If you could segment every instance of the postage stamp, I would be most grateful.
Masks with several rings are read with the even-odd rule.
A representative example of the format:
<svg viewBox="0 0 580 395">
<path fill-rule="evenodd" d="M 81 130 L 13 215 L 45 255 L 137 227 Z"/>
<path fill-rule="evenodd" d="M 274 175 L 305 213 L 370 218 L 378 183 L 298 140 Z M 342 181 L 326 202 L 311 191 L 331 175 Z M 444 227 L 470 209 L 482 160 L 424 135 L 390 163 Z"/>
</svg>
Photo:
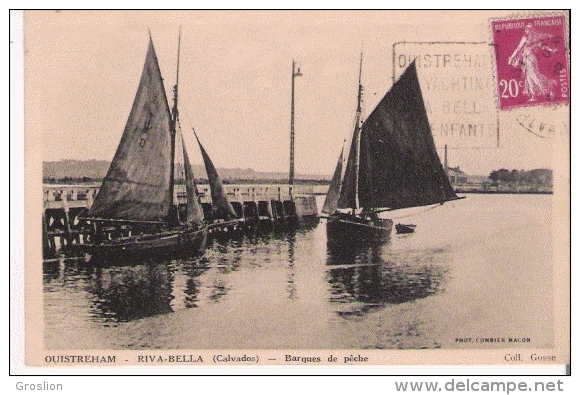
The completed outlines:
<svg viewBox="0 0 580 395">
<path fill-rule="evenodd" d="M 525 106 L 533 106 L 554 103 L 570 103 L 570 80 L 566 36 L 566 25 L 564 16 L 544 16 L 535 18 L 498 20 L 492 22 L 492 32 L 497 74 L 497 90 L 499 109 L 506 109 Z"/>
</svg>

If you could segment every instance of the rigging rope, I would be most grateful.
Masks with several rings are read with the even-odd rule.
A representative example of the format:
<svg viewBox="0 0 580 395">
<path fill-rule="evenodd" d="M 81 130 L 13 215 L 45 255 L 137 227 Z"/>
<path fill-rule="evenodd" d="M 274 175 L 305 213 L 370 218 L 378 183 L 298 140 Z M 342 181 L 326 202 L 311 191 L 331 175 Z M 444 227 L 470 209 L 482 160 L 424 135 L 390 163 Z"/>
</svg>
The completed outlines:
<svg viewBox="0 0 580 395">
<path fill-rule="evenodd" d="M 190 125 L 192 129 L 194 129 L 194 125 L 189 115 L 189 113 L 187 109 L 184 112 L 188 122 L 189 122 Z"/>
<path fill-rule="evenodd" d="M 426 212 L 434 209 L 442 205 L 440 204 L 436 204 L 432 206 L 427 208 L 426 209 L 419 212 L 409 214 L 401 216 L 390 218 L 391 219 L 399 219 L 403 218 L 410 217 L 422 214 Z"/>
</svg>

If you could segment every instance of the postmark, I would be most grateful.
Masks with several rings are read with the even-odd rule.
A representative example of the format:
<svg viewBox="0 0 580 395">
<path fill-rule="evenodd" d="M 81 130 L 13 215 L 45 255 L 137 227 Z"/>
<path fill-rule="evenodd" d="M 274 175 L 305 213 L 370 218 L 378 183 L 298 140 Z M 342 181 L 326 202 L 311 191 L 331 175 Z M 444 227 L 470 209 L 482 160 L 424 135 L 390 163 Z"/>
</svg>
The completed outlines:
<svg viewBox="0 0 580 395">
<path fill-rule="evenodd" d="M 496 20 L 491 23 L 493 43 L 495 50 L 495 63 L 497 75 L 496 82 L 499 108 L 503 110 L 516 107 L 534 106 L 547 104 L 570 103 L 570 80 L 566 41 L 566 24 L 564 16 L 545 16 L 532 18 Z"/>
<path fill-rule="evenodd" d="M 516 118 L 517 123 L 525 130 L 538 137 L 544 139 L 552 139 L 557 136 L 564 136 L 569 127 L 566 122 L 556 123 L 550 121 L 546 121 L 528 113 L 520 113 Z"/>
<path fill-rule="evenodd" d="M 499 120 L 498 111 L 495 107 L 495 93 L 494 78 L 492 72 L 492 58 L 487 42 L 411 42 L 406 41 L 393 44 L 393 77 L 395 81 L 413 60 L 417 65 L 423 95 L 431 129 L 437 146 L 442 147 L 447 146 L 454 149 L 491 149 L 499 147 Z"/>
</svg>

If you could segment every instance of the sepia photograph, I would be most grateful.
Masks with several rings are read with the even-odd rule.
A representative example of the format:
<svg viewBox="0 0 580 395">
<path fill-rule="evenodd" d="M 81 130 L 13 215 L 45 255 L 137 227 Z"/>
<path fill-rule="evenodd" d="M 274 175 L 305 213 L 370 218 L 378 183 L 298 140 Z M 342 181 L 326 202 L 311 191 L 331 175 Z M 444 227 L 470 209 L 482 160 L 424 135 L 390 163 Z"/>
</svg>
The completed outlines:
<svg viewBox="0 0 580 395">
<path fill-rule="evenodd" d="M 36 10 L 22 12 L 24 95 L 24 276 L 25 364 L 34 367 L 106 366 L 347 365 L 570 365 L 570 15 L 568 11 L 472 11 L 270 10 L 126 11 Z"/>
</svg>

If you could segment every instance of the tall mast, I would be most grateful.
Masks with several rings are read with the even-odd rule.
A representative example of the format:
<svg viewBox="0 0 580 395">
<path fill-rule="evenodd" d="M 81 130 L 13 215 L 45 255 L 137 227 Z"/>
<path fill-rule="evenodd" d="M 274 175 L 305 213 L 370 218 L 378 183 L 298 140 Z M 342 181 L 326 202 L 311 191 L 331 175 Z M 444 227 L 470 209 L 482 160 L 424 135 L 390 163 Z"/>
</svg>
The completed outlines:
<svg viewBox="0 0 580 395">
<path fill-rule="evenodd" d="M 294 120 L 294 109 L 295 85 L 294 78 L 302 75 L 299 66 L 297 72 L 295 69 L 296 64 L 294 60 L 292 62 L 292 78 L 291 101 L 291 111 L 290 134 L 290 159 L 289 180 L 289 184 L 292 186 L 294 183 L 294 147 L 295 143 Z"/>
<path fill-rule="evenodd" d="M 176 135 L 176 131 L 178 119 L 178 90 L 179 68 L 180 43 L 181 39 L 181 27 L 180 25 L 178 42 L 177 63 L 177 68 L 176 83 L 173 89 L 174 96 L 173 101 L 171 133 L 171 151 L 170 174 L 170 211 L 173 210 L 174 196 L 174 187 L 175 155 Z"/>
<path fill-rule="evenodd" d="M 358 94 L 357 101 L 357 105 L 354 138 L 356 139 L 355 152 L 355 199 L 354 206 L 352 209 L 354 214 L 359 205 L 358 191 L 359 189 L 360 149 L 361 114 L 362 112 L 361 106 L 362 98 L 362 93 L 363 89 L 361 81 L 362 69 L 362 59 L 363 55 L 361 51 L 359 70 Z"/>
</svg>

